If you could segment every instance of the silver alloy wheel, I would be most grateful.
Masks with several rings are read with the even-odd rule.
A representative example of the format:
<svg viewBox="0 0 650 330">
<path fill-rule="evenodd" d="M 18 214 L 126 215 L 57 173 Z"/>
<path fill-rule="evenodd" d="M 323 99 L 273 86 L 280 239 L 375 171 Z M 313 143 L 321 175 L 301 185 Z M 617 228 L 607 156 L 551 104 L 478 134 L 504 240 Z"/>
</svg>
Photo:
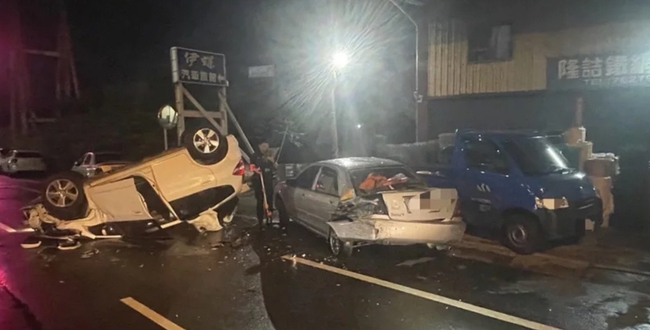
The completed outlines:
<svg viewBox="0 0 650 330">
<path fill-rule="evenodd" d="M 75 184 L 71 181 L 66 179 L 58 179 L 53 181 L 47 186 L 46 193 L 46 197 L 48 201 L 51 204 L 57 207 L 67 207 L 71 205 L 76 201 L 79 196 L 79 191 Z"/>
<path fill-rule="evenodd" d="M 331 232 L 329 236 L 329 243 L 331 251 L 334 255 L 338 255 L 340 254 L 341 244 L 340 240 L 338 238 L 335 233 Z"/>
<path fill-rule="evenodd" d="M 526 245 L 528 238 L 528 234 L 526 229 L 523 225 L 519 224 L 515 225 L 510 226 L 508 233 L 510 241 L 515 245 L 517 246 L 521 246 Z"/>
<path fill-rule="evenodd" d="M 204 154 L 209 154 L 214 152 L 218 147 L 220 143 L 218 134 L 213 130 L 208 128 L 204 128 L 199 130 L 194 134 L 193 139 L 193 144 L 196 149 L 200 152 Z"/>
</svg>

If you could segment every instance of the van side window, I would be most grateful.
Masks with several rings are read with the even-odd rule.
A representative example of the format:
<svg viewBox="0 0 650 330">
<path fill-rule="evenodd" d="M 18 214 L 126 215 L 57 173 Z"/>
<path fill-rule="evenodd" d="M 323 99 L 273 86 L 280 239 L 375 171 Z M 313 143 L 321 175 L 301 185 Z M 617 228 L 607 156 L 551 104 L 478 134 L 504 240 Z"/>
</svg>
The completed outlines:
<svg viewBox="0 0 650 330">
<path fill-rule="evenodd" d="M 493 142 L 484 140 L 474 139 L 465 141 L 465 148 L 464 153 L 467 166 L 470 169 L 503 174 L 509 173 L 509 166 L 504 152 L 500 150 Z"/>
</svg>

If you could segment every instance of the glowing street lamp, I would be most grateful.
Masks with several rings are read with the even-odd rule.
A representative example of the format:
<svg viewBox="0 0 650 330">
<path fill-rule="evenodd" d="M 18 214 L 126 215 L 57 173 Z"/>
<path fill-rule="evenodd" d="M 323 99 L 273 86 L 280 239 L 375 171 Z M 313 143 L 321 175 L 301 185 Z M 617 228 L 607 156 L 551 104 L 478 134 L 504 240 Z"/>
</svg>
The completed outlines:
<svg viewBox="0 0 650 330">
<path fill-rule="evenodd" d="M 348 55 L 345 53 L 340 51 L 335 53 L 334 52 L 332 59 L 332 65 L 333 65 L 335 69 L 341 69 L 345 67 L 348 64 L 349 60 Z"/>
</svg>

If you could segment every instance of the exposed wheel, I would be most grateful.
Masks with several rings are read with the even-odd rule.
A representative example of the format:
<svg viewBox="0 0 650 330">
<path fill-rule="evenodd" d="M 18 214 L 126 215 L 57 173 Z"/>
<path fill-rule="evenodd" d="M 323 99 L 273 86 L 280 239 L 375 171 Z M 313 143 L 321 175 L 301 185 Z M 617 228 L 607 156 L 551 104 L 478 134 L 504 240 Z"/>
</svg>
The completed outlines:
<svg viewBox="0 0 650 330">
<path fill-rule="evenodd" d="M 276 206 L 278 213 L 279 220 L 280 224 L 281 227 L 285 227 L 289 226 L 290 218 L 283 201 L 282 200 L 279 196 L 276 196 L 276 202 L 277 200 Z"/>
<path fill-rule="evenodd" d="M 328 239 L 330 250 L 333 254 L 333 255 L 338 257 L 340 256 L 344 257 L 348 257 L 352 255 L 353 251 L 353 247 L 352 242 L 344 242 L 340 240 L 334 231 L 330 229 Z"/>
<path fill-rule="evenodd" d="M 586 229 L 585 224 L 586 220 L 582 219 L 578 219 L 580 220 L 576 220 L 575 227 L 575 235 L 570 238 L 569 242 L 572 244 L 579 244 L 582 240 L 584 237 L 586 233 Z"/>
<path fill-rule="evenodd" d="M 223 228 L 228 227 L 232 225 L 239 201 L 238 197 L 234 197 L 234 198 L 230 200 L 221 206 L 217 211 L 217 216 L 219 223 Z"/>
<path fill-rule="evenodd" d="M 81 218 L 86 215 L 87 207 L 87 202 L 83 187 L 84 177 L 82 174 L 72 171 L 67 171 L 52 176 L 45 181 L 45 187 L 42 192 L 42 202 L 46 210 L 55 217 L 64 220 L 72 220 Z"/>
<path fill-rule="evenodd" d="M 544 237 L 542 229 L 538 221 L 532 216 L 521 214 L 516 214 L 508 217 L 504 225 L 504 240 L 506 245 L 512 250 L 520 254 L 531 254 L 538 251 L 543 247 Z"/>
<path fill-rule="evenodd" d="M 201 125 L 195 128 L 186 130 L 183 134 L 183 143 L 192 157 L 196 160 L 208 164 L 213 164 L 219 162 L 225 157 L 228 147 L 227 139 L 222 136 L 213 126 L 205 124 L 207 125 Z"/>
</svg>

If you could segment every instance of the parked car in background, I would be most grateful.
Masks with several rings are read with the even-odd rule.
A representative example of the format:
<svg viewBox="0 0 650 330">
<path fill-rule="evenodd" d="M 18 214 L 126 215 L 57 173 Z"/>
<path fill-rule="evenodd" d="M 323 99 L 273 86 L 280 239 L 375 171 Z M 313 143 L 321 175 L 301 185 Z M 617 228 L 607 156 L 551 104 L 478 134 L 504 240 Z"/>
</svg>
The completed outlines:
<svg viewBox="0 0 650 330">
<path fill-rule="evenodd" d="M 36 151 L 22 150 L 10 150 L 7 154 L 0 162 L 0 168 L 2 172 L 10 175 L 22 172 L 43 172 L 47 170 L 47 167 L 42 154 Z"/>
<path fill-rule="evenodd" d="M 412 170 L 398 162 L 377 158 L 342 158 L 318 162 L 308 166 L 294 179 L 287 180 L 278 184 L 275 188 L 275 203 L 281 223 L 287 224 L 290 218 L 328 240 L 330 250 L 334 255 L 351 254 L 354 248 L 369 244 L 406 245 L 413 244 L 426 244 L 431 247 L 444 246 L 462 239 L 466 226 L 459 215 L 457 191 L 453 188 L 444 189 L 427 187 Z"/>
<path fill-rule="evenodd" d="M 92 238 L 105 235 L 125 223 L 137 223 L 156 224 L 153 228 L 164 228 L 186 221 L 201 230 L 218 230 L 232 221 L 238 202 L 237 194 L 242 190 L 245 167 L 237 141 L 231 134 L 223 138 L 213 127 L 187 128 L 182 138 L 184 147 L 171 149 L 148 159 L 88 178 L 75 171 L 68 171 L 53 175 L 44 182 L 40 203 L 25 210 L 28 224 L 40 234 L 54 235 L 59 231 Z"/>
<path fill-rule="evenodd" d="M 72 170 L 81 174 L 86 177 L 90 177 L 100 173 L 108 172 L 118 168 L 123 167 L 130 163 L 124 160 L 121 154 L 113 152 L 87 152 L 78 160 L 73 165 Z"/>
<path fill-rule="evenodd" d="M 601 201 L 588 177 L 579 171 L 571 168 L 562 153 L 544 137 L 532 132 L 468 132 L 458 132 L 454 146 L 441 150 L 439 158 L 440 164 L 419 168 L 417 173 L 423 177 L 431 187 L 456 187 L 460 197 L 463 219 L 472 226 L 500 230 L 506 245 L 515 252 L 526 254 L 538 251 L 550 240 L 567 239 L 580 240 L 585 233 L 585 219 L 600 221 L 602 217 Z"/>
</svg>

